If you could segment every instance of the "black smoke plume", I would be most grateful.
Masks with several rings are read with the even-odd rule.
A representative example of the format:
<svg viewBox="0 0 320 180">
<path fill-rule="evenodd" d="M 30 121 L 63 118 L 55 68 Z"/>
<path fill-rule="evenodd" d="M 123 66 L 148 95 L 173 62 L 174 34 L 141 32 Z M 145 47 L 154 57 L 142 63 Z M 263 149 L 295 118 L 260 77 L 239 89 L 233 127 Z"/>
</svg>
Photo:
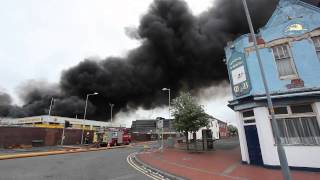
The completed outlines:
<svg viewBox="0 0 320 180">
<path fill-rule="evenodd" d="M 173 97 L 181 90 L 195 92 L 199 89 L 213 85 L 227 78 L 227 71 L 224 62 L 224 48 L 227 42 L 240 35 L 248 32 L 248 27 L 240 0 L 215 0 L 212 7 L 198 16 L 194 16 L 185 2 L 181 0 L 154 0 L 146 14 L 142 16 L 139 27 L 134 31 L 127 29 L 127 33 L 141 42 L 139 47 L 130 51 L 126 58 L 111 57 L 101 60 L 86 59 L 75 66 L 63 72 L 60 82 L 57 86 L 46 85 L 28 86 L 22 96 L 25 105 L 21 108 L 23 113 L 8 114 L 12 116 L 47 114 L 51 97 L 55 96 L 56 100 L 53 110 L 54 115 L 74 117 L 76 113 L 83 115 L 84 101 L 88 93 L 99 92 L 98 96 L 90 96 L 90 106 L 89 119 L 105 120 L 109 109 L 109 102 L 115 104 L 114 111 L 134 109 L 140 106 L 147 109 L 166 104 L 167 94 L 160 90 L 164 87 L 171 88 Z M 262 27 L 271 15 L 277 4 L 278 0 L 248 0 L 248 4 L 253 21 L 255 27 Z"/>
</svg>

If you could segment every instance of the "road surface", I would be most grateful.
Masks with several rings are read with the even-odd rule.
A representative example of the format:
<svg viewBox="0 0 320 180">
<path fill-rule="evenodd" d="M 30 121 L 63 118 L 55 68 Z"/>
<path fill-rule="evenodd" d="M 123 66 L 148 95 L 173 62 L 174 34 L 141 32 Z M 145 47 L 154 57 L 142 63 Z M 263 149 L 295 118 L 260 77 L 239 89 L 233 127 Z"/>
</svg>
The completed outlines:
<svg viewBox="0 0 320 180">
<path fill-rule="evenodd" d="M 37 157 L 17 159 L 3 160 L 0 161 L 0 180 L 124 180 L 128 179 L 133 180 L 148 180 L 149 178 L 132 168 L 126 161 L 127 156 L 131 153 L 138 150 L 137 148 L 129 148 L 121 148 L 104 151 L 100 151 L 77 153 L 68 154 Z"/>
</svg>

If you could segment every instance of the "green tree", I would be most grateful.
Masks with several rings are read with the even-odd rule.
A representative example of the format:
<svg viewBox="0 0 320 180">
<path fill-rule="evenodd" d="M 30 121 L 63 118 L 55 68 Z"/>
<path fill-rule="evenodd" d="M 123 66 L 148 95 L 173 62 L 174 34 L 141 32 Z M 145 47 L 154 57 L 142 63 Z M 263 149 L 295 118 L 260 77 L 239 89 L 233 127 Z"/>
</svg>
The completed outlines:
<svg viewBox="0 0 320 180">
<path fill-rule="evenodd" d="M 189 151 L 188 134 L 189 132 L 194 133 L 198 131 L 201 127 L 204 127 L 208 125 L 210 116 L 204 112 L 204 110 L 202 106 L 198 104 L 197 103 L 193 97 L 188 93 L 182 93 L 179 97 L 175 98 L 172 102 L 172 114 L 174 118 L 173 123 L 173 125 L 176 130 L 176 131 L 184 133 L 186 138 L 187 148 Z M 194 135 L 193 138 L 194 136 L 195 148 L 196 146 L 196 140 Z"/>
<path fill-rule="evenodd" d="M 231 136 L 237 135 L 238 133 L 237 127 L 236 127 L 232 125 L 228 125 L 227 127 L 229 132 Z"/>
</svg>

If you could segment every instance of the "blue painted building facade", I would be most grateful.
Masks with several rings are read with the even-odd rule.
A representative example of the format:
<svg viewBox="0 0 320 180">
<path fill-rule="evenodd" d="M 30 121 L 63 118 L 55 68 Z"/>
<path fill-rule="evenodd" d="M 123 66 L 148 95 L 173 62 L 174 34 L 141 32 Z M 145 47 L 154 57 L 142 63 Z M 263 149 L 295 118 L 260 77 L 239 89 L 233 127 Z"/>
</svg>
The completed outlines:
<svg viewBox="0 0 320 180">
<path fill-rule="evenodd" d="M 277 121 L 280 130 L 281 142 L 284 146 L 288 157 L 289 166 L 300 168 L 320 168 L 320 127 L 319 129 L 320 120 L 320 8 L 303 2 L 298 0 L 280 0 L 278 5 L 272 16 L 264 27 L 260 28 L 257 34 L 258 47 L 260 52 L 263 66 L 273 102 L 274 102 Z M 242 159 L 246 163 L 269 166 L 278 166 L 279 164 L 272 127 L 263 84 L 257 59 L 251 36 L 248 33 L 239 37 L 228 45 L 225 49 L 229 77 L 233 94 L 233 99 L 229 101 L 229 106 L 237 113 Z"/>
</svg>

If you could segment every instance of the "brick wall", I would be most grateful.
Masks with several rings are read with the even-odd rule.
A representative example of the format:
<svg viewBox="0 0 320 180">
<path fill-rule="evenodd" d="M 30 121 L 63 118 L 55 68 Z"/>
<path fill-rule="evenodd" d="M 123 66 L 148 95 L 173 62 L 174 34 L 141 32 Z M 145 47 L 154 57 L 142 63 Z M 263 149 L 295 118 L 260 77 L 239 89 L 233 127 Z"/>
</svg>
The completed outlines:
<svg viewBox="0 0 320 180">
<path fill-rule="evenodd" d="M 46 146 L 50 146 L 57 145 L 61 143 L 62 129 L 45 128 L 31 127 L 0 127 L 0 148 L 15 147 L 15 146 L 24 145 L 32 145 L 32 141 L 35 140 L 43 140 L 43 144 L 42 145 Z M 80 144 L 81 140 L 81 138 L 82 130 L 78 129 L 66 129 L 65 132 L 65 136 L 64 145 Z M 89 142 L 92 142 L 93 138 L 93 131 L 89 131 L 85 131 L 85 135 L 88 132 L 90 133 L 88 137 L 89 137 Z"/>
</svg>

